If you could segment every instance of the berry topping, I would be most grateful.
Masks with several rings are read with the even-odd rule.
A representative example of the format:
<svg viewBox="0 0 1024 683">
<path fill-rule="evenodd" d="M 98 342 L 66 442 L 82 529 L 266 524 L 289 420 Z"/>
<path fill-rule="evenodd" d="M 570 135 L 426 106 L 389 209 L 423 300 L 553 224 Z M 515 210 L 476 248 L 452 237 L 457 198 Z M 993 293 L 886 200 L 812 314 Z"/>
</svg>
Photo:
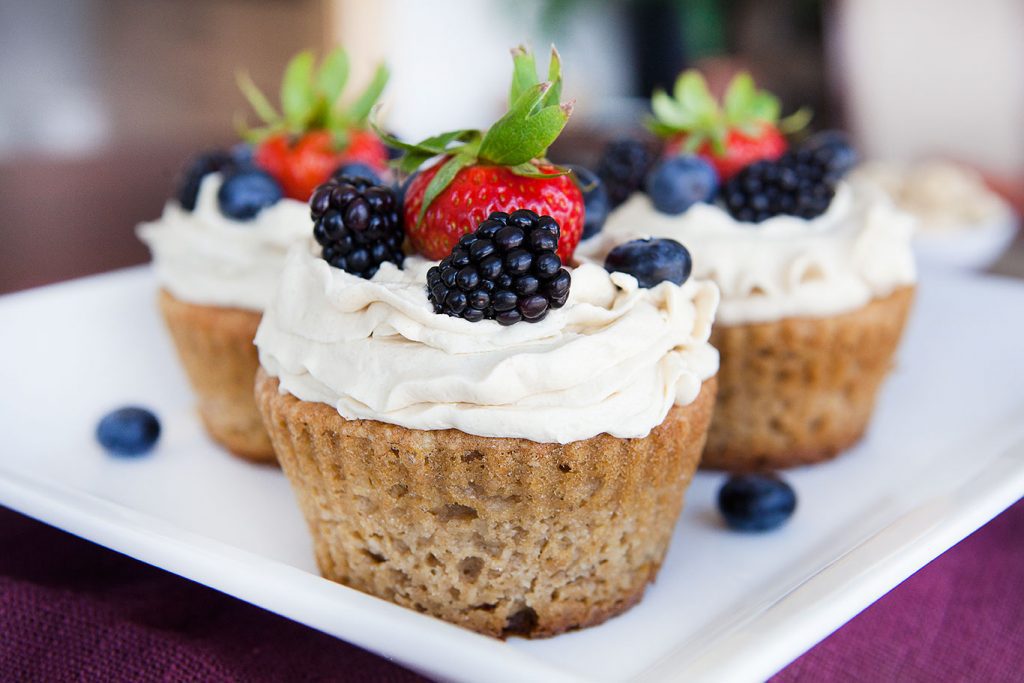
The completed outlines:
<svg viewBox="0 0 1024 683">
<path fill-rule="evenodd" d="M 829 130 L 813 135 L 800 145 L 800 149 L 812 152 L 817 160 L 825 164 L 834 175 L 843 176 L 859 162 L 858 154 L 850 143 L 847 135 L 841 131 Z"/>
<path fill-rule="evenodd" d="M 584 167 L 577 165 L 565 165 L 572 173 L 573 177 L 582 194 L 584 205 L 584 221 L 582 235 L 582 239 L 587 239 L 599 233 L 603 228 L 610 211 L 610 203 L 607 192 L 601 180 L 595 173 Z"/>
<path fill-rule="evenodd" d="M 539 82 L 534 57 L 522 47 L 513 51 L 514 68 L 508 111 L 486 131 L 462 130 L 437 135 L 415 144 L 405 143 L 377 129 L 388 143 L 406 151 L 399 164 L 400 171 L 410 174 L 435 157 L 441 157 L 437 163 L 420 171 L 409 183 L 403 200 L 406 230 L 415 251 L 430 259 L 442 259 L 455 247 L 463 235 L 470 232 L 493 212 L 510 212 L 516 209 L 529 209 L 541 215 L 550 215 L 562 228 L 557 252 L 564 262 L 569 262 L 582 233 L 584 208 L 582 195 L 566 170 L 552 165 L 544 159 L 547 150 L 564 128 L 572 109 L 572 103 L 560 104 L 561 83 L 560 62 L 556 51 L 552 50 L 547 81 Z"/>
<path fill-rule="evenodd" d="M 186 166 L 181 178 L 176 197 L 180 205 L 187 211 L 194 211 L 201 183 L 206 176 L 231 166 L 235 163 L 231 153 L 221 150 L 214 150 L 199 155 L 190 160 Z"/>
<path fill-rule="evenodd" d="M 605 186 L 612 208 L 621 204 L 635 192 L 640 190 L 655 158 L 647 146 L 642 141 L 631 139 L 620 139 L 610 143 L 605 147 L 597 167 L 597 173 Z"/>
<path fill-rule="evenodd" d="M 362 162 L 349 162 L 341 165 L 331 176 L 336 179 L 346 176 L 353 178 L 362 178 L 373 184 L 382 184 L 382 180 L 374 168 Z"/>
<path fill-rule="evenodd" d="M 97 426 L 96 437 L 100 444 L 111 454 L 122 456 L 137 456 L 145 454 L 153 448 L 160 434 L 161 428 L 157 417 L 147 409 L 139 407 L 125 407 L 116 410 L 103 417 Z"/>
<path fill-rule="evenodd" d="M 471 233 L 463 235 L 447 257 L 427 272 L 428 297 L 433 304 L 435 312 L 475 322 L 485 319 L 492 319 L 503 325 L 511 325 L 520 321 L 537 322 L 545 318 L 549 309 L 563 307 L 568 297 L 571 278 L 556 252 L 560 230 L 558 223 L 550 216 L 540 216 L 528 208 L 510 213 L 494 212 Z"/>
<path fill-rule="evenodd" d="M 653 132 L 666 140 L 666 156 L 681 152 L 695 153 L 706 158 L 715 168 L 723 181 L 730 179 L 743 168 L 759 160 L 779 158 L 788 148 L 783 133 L 796 131 L 806 125 L 810 115 L 806 110 L 800 110 L 780 121 L 780 105 L 778 99 L 769 92 L 757 89 L 751 76 L 746 73 L 738 74 L 729 84 L 721 105 L 712 96 L 702 75 L 697 70 L 687 70 L 677 79 L 671 96 L 662 90 L 655 90 L 651 101 L 654 117 L 648 125 Z"/>
<path fill-rule="evenodd" d="M 346 52 L 338 48 L 325 57 L 317 69 L 311 52 L 302 52 L 289 62 L 282 81 L 280 114 L 247 75 L 239 76 L 239 86 L 264 125 L 245 132 L 246 138 L 255 145 L 254 158 L 256 163 L 280 182 L 287 196 L 305 202 L 317 186 L 325 182 L 342 163 L 359 161 L 381 173 L 387 169 L 388 153 L 380 139 L 367 128 L 367 118 L 388 80 L 388 70 L 382 65 L 378 67 L 371 82 L 346 110 L 338 104 L 348 78 L 349 62 Z"/>
<path fill-rule="evenodd" d="M 718 493 L 718 506 L 728 526 L 734 530 L 760 532 L 772 530 L 782 525 L 794 513 L 796 506 L 796 496 L 794 490 L 784 481 L 773 475 L 750 474 L 729 477 Z"/>
<path fill-rule="evenodd" d="M 388 261 L 401 267 L 404 260 L 402 245 L 404 239 L 397 198 L 391 188 L 369 182 L 365 178 L 344 177 L 332 180 L 317 188 L 310 201 L 311 215 L 314 222 L 314 237 L 321 246 L 323 258 L 333 266 L 365 279 L 372 278 L 383 262 Z"/>
<path fill-rule="evenodd" d="M 785 214 L 811 219 L 824 213 L 832 200 L 839 177 L 815 152 L 801 149 L 786 154 L 777 161 L 759 161 L 745 168 L 721 188 L 720 195 L 728 212 L 739 221 L 757 223 L 778 215 Z"/>
<path fill-rule="evenodd" d="M 242 167 L 235 167 L 224 172 L 223 180 L 217 194 L 218 205 L 221 213 L 230 218 L 240 221 L 252 220 L 261 210 L 278 202 L 282 197 L 282 190 L 279 184 L 267 173 L 259 169 Z"/>
<path fill-rule="evenodd" d="M 669 239 L 648 239 L 635 240 L 618 245 L 608 253 L 604 266 L 607 271 L 626 273 L 635 277 L 642 288 L 652 288 L 665 280 L 681 286 L 688 278 L 692 269 L 692 260 L 689 251 L 679 242 Z"/>
<path fill-rule="evenodd" d="M 681 214 L 697 202 L 711 202 L 718 188 L 718 179 L 714 168 L 702 157 L 691 155 L 681 155 L 663 160 L 653 169 L 646 182 L 646 190 L 655 208 L 662 213 L 671 214 Z"/>
</svg>

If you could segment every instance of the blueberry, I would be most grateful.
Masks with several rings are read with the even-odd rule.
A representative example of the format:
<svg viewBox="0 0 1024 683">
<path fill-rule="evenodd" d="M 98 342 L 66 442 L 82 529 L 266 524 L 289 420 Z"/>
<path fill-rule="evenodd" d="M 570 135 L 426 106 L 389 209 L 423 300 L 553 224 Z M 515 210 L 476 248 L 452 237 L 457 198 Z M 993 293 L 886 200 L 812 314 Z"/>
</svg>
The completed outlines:
<svg viewBox="0 0 1024 683">
<path fill-rule="evenodd" d="M 279 201 L 283 195 L 280 185 L 266 172 L 251 168 L 237 168 L 226 172 L 217 196 L 220 211 L 226 216 L 241 221 L 251 220 L 263 209 L 272 205 Z"/>
<path fill-rule="evenodd" d="M 573 176 L 582 193 L 584 202 L 584 222 L 582 239 L 587 239 L 599 233 L 602 229 L 610 211 L 611 206 L 607 191 L 601 180 L 595 173 L 584 167 L 577 165 L 564 165 L 573 172 Z"/>
<path fill-rule="evenodd" d="M 189 161 L 181 177 L 176 196 L 179 203 L 186 211 L 194 211 L 202 179 L 210 174 L 231 167 L 235 162 L 231 153 L 221 150 L 213 150 L 196 156 Z"/>
<path fill-rule="evenodd" d="M 793 513 L 796 507 L 796 496 L 794 491 L 787 483 L 775 475 L 736 475 L 729 478 L 719 491 L 718 506 L 729 527 L 735 530 L 760 532 L 774 529 L 782 525 Z"/>
<path fill-rule="evenodd" d="M 102 418 L 97 427 L 96 436 L 100 444 L 111 454 L 121 456 L 138 456 L 149 452 L 155 444 L 160 434 L 161 428 L 157 417 L 147 409 L 139 407 L 124 407 L 107 414 Z"/>
<path fill-rule="evenodd" d="M 255 151 L 252 145 L 243 142 L 235 145 L 230 149 L 229 153 L 232 160 L 235 165 L 240 166 L 252 167 L 255 163 L 254 159 Z"/>
<path fill-rule="evenodd" d="M 651 288 L 663 281 L 668 281 L 681 286 L 688 278 L 692 269 L 692 261 L 689 251 L 680 243 L 670 239 L 642 239 L 632 241 L 616 246 L 606 257 L 604 267 L 610 272 L 620 272 L 627 273 L 635 277 L 642 288 Z"/>
<path fill-rule="evenodd" d="M 646 180 L 646 191 L 656 209 L 660 212 L 673 215 L 682 213 L 697 202 L 708 202 L 712 200 L 718 188 L 718 177 L 713 167 L 703 158 L 692 155 L 681 155 L 664 160 L 653 169 Z"/>
<path fill-rule="evenodd" d="M 813 135 L 800 145 L 799 150 L 811 153 L 815 159 L 825 164 L 833 176 L 837 179 L 853 168 L 859 160 L 857 152 L 851 144 L 847 135 L 841 131 L 833 130 L 826 130 Z"/>
<path fill-rule="evenodd" d="M 373 184 L 381 184 L 382 180 L 376 170 L 362 162 L 348 162 L 340 165 L 332 174 L 335 179 L 339 179 L 344 176 L 351 178 L 362 178 Z"/>
</svg>

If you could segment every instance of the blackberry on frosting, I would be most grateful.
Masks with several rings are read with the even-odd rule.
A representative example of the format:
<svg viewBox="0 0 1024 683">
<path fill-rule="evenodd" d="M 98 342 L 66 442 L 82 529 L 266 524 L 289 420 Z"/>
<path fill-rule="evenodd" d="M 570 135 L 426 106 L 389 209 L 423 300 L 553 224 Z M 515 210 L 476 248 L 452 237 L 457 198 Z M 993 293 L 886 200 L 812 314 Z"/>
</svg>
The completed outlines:
<svg viewBox="0 0 1024 683">
<path fill-rule="evenodd" d="M 521 209 L 511 213 L 493 212 L 471 233 L 464 235 L 448 256 L 427 272 L 428 296 L 436 312 L 474 322 L 490 318 L 503 325 L 511 325 L 521 321 L 538 322 L 545 317 L 550 309 L 562 307 L 568 298 L 571 277 L 556 253 L 560 229 L 558 223 L 549 216 L 540 216 L 531 210 Z"/>
<path fill-rule="evenodd" d="M 391 262 L 401 267 L 405 258 L 402 249 L 404 234 L 399 213 L 399 203 L 392 189 L 361 177 L 342 176 L 331 180 L 317 188 L 310 199 L 311 216 L 314 222 L 314 237 L 321 246 L 323 258 L 333 266 L 365 279 L 372 278 L 383 262 Z"/>
</svg>

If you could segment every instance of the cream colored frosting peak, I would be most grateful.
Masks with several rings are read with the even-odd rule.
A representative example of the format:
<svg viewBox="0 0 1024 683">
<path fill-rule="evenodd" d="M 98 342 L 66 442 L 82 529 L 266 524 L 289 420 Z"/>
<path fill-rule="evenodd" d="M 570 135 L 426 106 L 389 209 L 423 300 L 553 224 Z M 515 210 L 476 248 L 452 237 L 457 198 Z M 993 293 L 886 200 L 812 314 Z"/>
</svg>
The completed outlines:
<svg viewBox="0 0 1024 683">
<path fill-rule="evenodd" d="M 312 233 L 312 224 L 307 203 L 285 198 L 262 210 L 252 221 L 239 221 L 226 217 L 218 208 L 217 193 L 221 184 L 221 175 L 213 172 L 202 180 L 194 211 L 186 211 L 174 200 L 168 202 L 159 220 L 140 225 L 137 234 L 150 248 L 158 281 L 175 297 L 191 303 L 262 311 L 272 296 L 289 247 Z"/>
<path fill-rule="evenodd" d="M 332 267 L 314 255 L 310 245 L 298 245 L 290 252 L 276 297 L 266 311 L 256 337 L 262 366 L 280 381 L 282 389 L 302 400 L 329 403 L 348 419 L 372 419 L 417 429 L 456 429 L 481 436 L 518 437 L 540 442 L 572 442 L 605 432 L 623 438 L 642 437 L 663 421 L 672 405 L 693 402 L 704 380 L 717 373 L 718 355 L 707 342 L 719 292 L 712 283 L 691 281 L 680 287 L 668 283 L 642 290 L 630 275 L 608 273 L 593 263 L 574 269 L 568 302 L 539 323 L 522 323 L 506 327 L 489 320 L 474 323 L 434 312 L 426 296 L 426 273 L 433 262 L 410 256 L 402 270 L 386 262 L 371 280 L 364 280 Z"/>
<path fill-rule="evenodd" d="M 604 231 L 578 248 L 578 258 L 600 262 L 614 246 L 633 239 L 648 237 L 666 237 L 679 241 L 692 252 L 694 277 L 713 281 L 720 287 L 722 299 L 716 319 L 725 325 L 769 321 L 796 316 L 828 316 L 852 310 L 915 280 L 915 270 L 911 246 L 914 218 L 896 209 L 881 193 L 858 190 L 841 183 L 827 213 L 810 220 L 782 214 L 757 224 L 738 222 L 718 205 L 698 203 L 679 216 L 658 212 L 645 194 L 636 193 L 610 216 Z"/>
</svg>

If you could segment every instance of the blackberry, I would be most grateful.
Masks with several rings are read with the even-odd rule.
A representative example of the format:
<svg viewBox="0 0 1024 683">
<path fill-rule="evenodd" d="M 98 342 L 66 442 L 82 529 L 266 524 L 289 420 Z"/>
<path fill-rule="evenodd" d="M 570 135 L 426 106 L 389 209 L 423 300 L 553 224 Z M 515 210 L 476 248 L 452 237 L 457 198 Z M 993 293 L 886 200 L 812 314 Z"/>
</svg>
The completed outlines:
<svg viewBox="0 0 1024 683">
<path fill-rule="evenodd" d="M 563 307 L 568 297 L 571 278 L 556 253 L 560 230 L 558 223 L 549 216 L 540 216 L 531 210 L 521 209 L 511 213 L 493 212 L 471 233 L 463 235 L 450 254 L 427 272 L 428 297 L 433 304 L 435 312 L 475 322 L 485 319 L 492 319 L 503 325 L 511 325 L 520 321 L 537 322 L 545 318 L 550 309 Z"/>
<path fill-rule="evenodd" d="M 175 198 L 186 211 L 194 211 L 201 183 L 205 176 L 234 165 L 237 163 L 231 152 L 220 150 L 211 150 L 190 159 L 181 175 Z"/>
<path fill-rule="evenodd" d="M 333 266 L 365 279 L 371 278 L 385 260 L 401 267 L 404 257 L 402 246 L 404 235 L 400 217 L 400 206 L 393 189 L 358 177 L 343 176 L 331 180 L 317 188 L 310 199 L 311 215 L 314 222 L 314 237 L 321 246 L 323 258 Z"/>
<path fill-rule="evenodd" d="M 612 209 L 621 204 L 642 186 L 655 158 L 650 149 L 641 141 L 633 139 L 622 139 L 611 142 L 606 146 L 597 166 L 597 174 L 605 186 Z"/>
<path fill-rule="evenodd" d="M 792 215 L 807 219 L 815 218 L 826 211 L 834 195 L 839 176 L 832 168 L 828 162 L 810 150 L 797 150 L 786 153 L 776 161 L 761 160 L 746 167 L 721 187 L 720 197 L 729 213 L 739 221 L 758 223 L 780 214 Z"/>
</svg>

